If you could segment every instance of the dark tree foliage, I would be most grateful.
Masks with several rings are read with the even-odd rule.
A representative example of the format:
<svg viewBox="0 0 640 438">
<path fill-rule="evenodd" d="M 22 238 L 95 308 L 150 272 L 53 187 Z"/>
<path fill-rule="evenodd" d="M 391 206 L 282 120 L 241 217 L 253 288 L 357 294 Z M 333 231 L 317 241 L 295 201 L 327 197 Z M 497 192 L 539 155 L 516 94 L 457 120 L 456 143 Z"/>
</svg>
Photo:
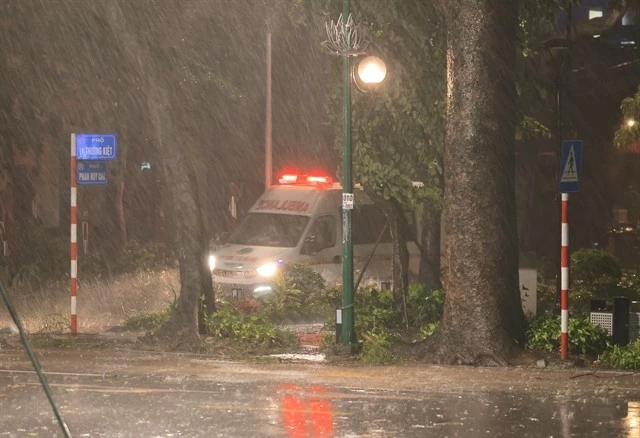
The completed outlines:
<svg viewBox="0 0 640 438">
<path fill-rule="evenodd" d="M 407 246 L 412 234 L 405 214 L 410 211 L 423 225 L 421 241 L 417 242 L 421 250 L 420 280 L 434 287 L 440 286 L 440 229 L 442 158 L 444 131 L 445 66 L 444 57 L 445 50 L 443 21 L 440 12 L 432 3 L 415 0 L 399 2 L 374 0 L 363 2 L 352 2 L 353 17 L 371 43 L 366 54 L 381 57 L 387 66 L 388 75 L 384 82 L 371 91 L 354 82 L 352 86 L 353 106 L 352 122 L 354 181 L 362 185 L 369 196 L 386 214 L 394 246 L 393 265 L 393 285 L 396 304 L 401 303 L 409 283 L 409 254 Z M 340 63 L 335 62 L 331 71 L 333 79 L 326 110 L 335 126 L 337 150 L 342 151 L 340 115 L 341 99 Z M 328 0 L 324 2 L 311 2 L 323 20 L 336 19 L 341 3 L 337 0 Z M 422 182 L 422 186 L 416 187 L 413 182 Z M 356 66 L 363 56 L 353 61 Z"/>
</svg>

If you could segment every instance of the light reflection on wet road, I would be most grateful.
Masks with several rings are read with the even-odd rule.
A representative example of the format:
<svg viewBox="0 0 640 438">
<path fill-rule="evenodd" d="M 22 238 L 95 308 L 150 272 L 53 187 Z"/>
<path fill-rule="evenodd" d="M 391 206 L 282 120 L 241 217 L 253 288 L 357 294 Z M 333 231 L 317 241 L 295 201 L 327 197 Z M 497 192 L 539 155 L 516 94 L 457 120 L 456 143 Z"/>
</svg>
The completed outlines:
<svg viewBox="0 0 640 438">
<path fill-rule="evenodd" d="M 443 368 L 348 368 L 287 364 L 242 364 L 164 355 L 135 355 L 119 353 L 115 357 L 87 352 L 82 354 L 59 351 L 44 355 L 43 363 L 50 383 L 74 436 L 107 437 L 244 437 L 273 436 L 298 438 L 319 436 L 354 437 L 435 437 L 514 436 L 523 437 L 618 436 L 639 437 L 640 397 L 636 395 L 637 386 L 624 390 L 626 384 L 636 384 L 636 377 L 612 378 L 607 383 L 594 380 L 562 385 L 545 381 L 545 373 L 511 387 L 477 382 L 501 376 L 505 371 L 451 370 Z M 0 436 L 56 436 L 56 424 L 35 375 L 29 372 L 28 363 L 18 354 L 0 355 Z M 447 377 L 427 377 L 434 373 L 470 376 L 468 381 L 447 382 Z M 394 379 L 400 383 L 393 389 L 388 382 Z"/>
</svg>

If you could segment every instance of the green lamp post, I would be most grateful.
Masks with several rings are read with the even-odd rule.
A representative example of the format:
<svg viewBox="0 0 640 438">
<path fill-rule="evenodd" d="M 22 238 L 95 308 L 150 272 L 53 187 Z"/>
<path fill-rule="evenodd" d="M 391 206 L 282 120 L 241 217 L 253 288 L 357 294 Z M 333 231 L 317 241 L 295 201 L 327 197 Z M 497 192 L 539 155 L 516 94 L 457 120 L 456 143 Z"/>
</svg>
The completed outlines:
<svg viewBox="0 0 640 438">
<path fill-rule="evenodd" d="M 342 184 L 343 192 L 342 203 L 343 225 L 342 278 L 343 288 L 341 313 L 342 325 L 340 343 L 344 345 L 353 345 L 357 342 L 355 334 L 353 254 L 352 237 L 352 213 L 354 202 L 352 170 L 351 119 L 351 88 L 352 78 L 356 80 L 352 67 L 352 57 L 363 55 L 369 43 L 363 36 L 358 26 L 354 24 L 350 12 L 350 0 L 343 0 L 343 9 L 342 14 L 336 23 L 332 22 L 326 26 L 328 38 L 323 44 L 330 52 L 343 58 L 343 103 L 342 108 L 343 142 L 343 171 Z M 360 81 L 366 85 L 379 83 L 383 81 L 386 75 L 386 67 L 382 61 L 373 55 L 364 59 L 359 65 L 357 71 Z"/>
</svg>

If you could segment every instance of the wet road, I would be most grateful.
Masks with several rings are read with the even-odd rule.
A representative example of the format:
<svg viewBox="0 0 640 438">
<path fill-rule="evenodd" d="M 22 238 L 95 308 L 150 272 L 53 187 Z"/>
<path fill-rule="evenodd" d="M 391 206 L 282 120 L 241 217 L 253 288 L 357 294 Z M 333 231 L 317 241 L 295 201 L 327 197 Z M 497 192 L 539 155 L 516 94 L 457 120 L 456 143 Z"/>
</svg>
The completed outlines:
<svg viewBox="0 0 640 438">
<path fill-rule="evenodd" d="M 640 375 L 600 373 L 575 378 L 577 371 L 435 367 L 412 365 L 374 368 L 282 363 L 240 363 L 220 361 L 205 356 L 114 351 L 82 351 L 74 349 L 38 350 L 39 358 L 74 437 L 302 437 L 325 436 L 348 437 L 496 437 L 640 436 Z M 22 350 L 0 350 L 0 436 L 60 436 L 45 396 Z"/>
</svg>

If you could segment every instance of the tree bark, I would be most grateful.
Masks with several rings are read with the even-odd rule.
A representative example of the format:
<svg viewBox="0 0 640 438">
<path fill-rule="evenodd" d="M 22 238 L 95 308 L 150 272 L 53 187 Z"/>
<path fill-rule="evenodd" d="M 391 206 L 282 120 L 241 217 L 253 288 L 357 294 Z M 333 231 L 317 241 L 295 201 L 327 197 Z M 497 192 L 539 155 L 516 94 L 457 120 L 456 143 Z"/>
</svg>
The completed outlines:
<svg viewBox="0 0 640 438">
<path fill-rule="evenodd" d="M 441 211 L 433 201 L 427 200 L 424 205 L 423 210 L 423 220 L 421 242 L 421 253 L 419 277 L 420 283 L 431 289 L 438 289 L 442 287 L 440 276 L 441 270 Z"/>
<path fill-rule="evenodd" d="M 437 332 L 426 342 L 425 354 L 441 362 L 505 364 L 511 353 L 522 347 L 526 323 L 520 301 L 518 283 L 518 249 L 514 182 L 515 160 L 514 148 L 516 95 L 515 91 L 516 33 L 518 22 L 518 2 L 500 2 L 493 0 L 449 0 L 447 4 L 448 59 L 447 126 L 445 149 L 445 208 L 444 213 L 446 240 L 445 258 L 446 268 L 444 280 L 446 295 L 443 318 Z"/>
</svg>

